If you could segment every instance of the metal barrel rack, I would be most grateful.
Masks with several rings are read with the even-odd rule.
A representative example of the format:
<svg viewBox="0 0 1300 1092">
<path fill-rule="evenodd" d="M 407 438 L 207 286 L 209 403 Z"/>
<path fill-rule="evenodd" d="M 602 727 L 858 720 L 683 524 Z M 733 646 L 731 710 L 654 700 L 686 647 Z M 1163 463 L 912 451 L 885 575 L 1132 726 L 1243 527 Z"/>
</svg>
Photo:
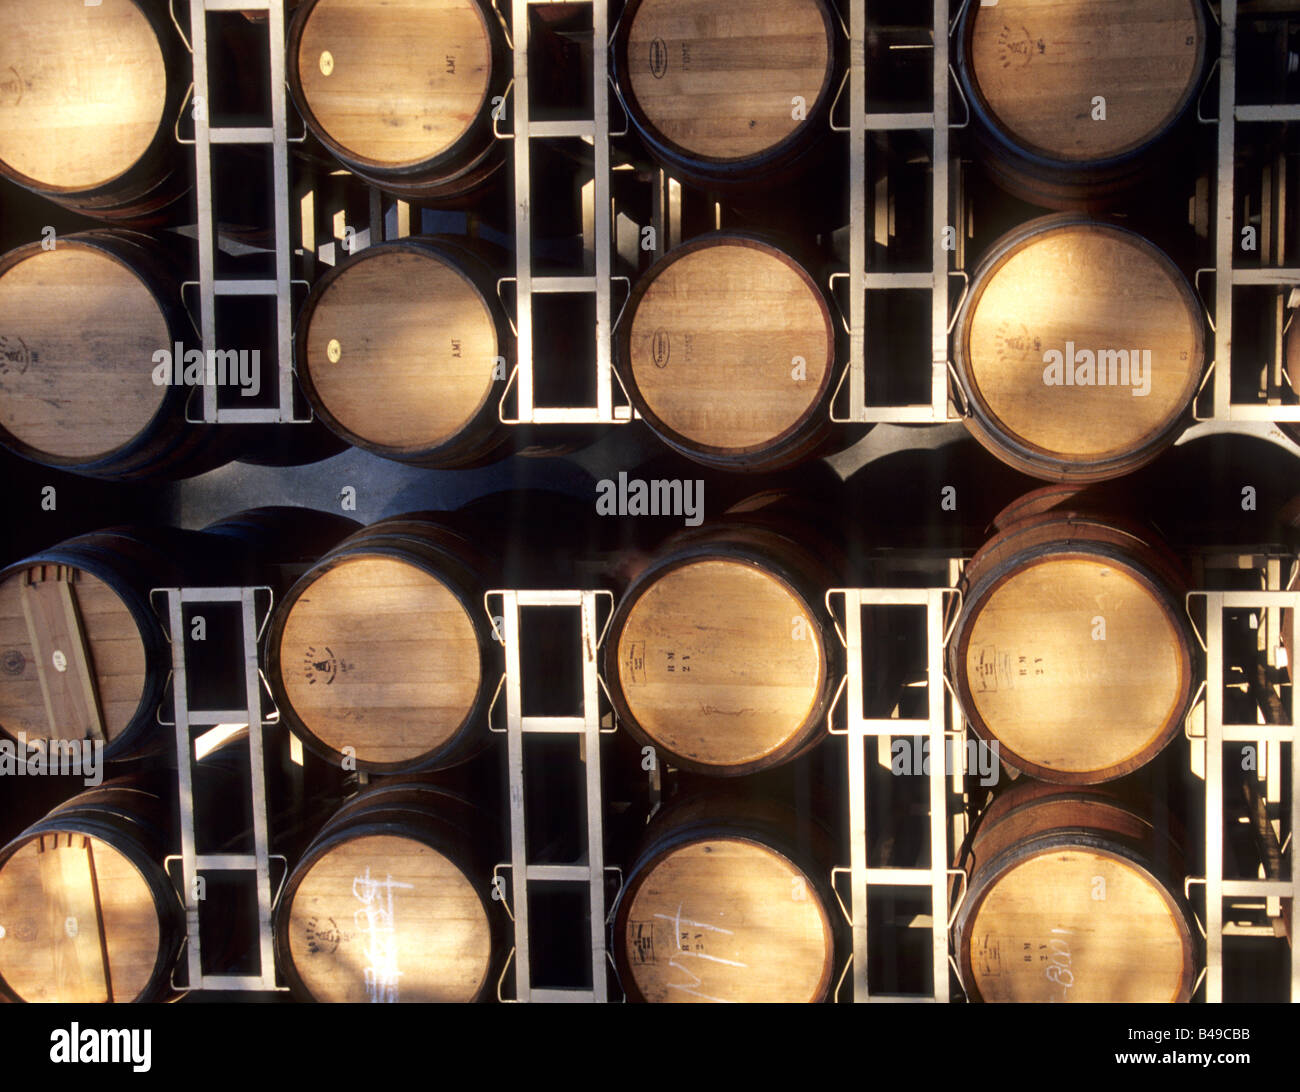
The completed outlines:
<svg viewBox="0 0 1300 1092">
<path fill-rule="evenodd" d="M 275 300 L 275 329 L 277 406 L 266 408 L 220 407 L 214 368 L 205 369 L 200 420 L 207 423 L 274 423 L 308 421 L 296 416 L 293 359 L 292 243 L 289 205 L 288 96 L 285 72 L 285 16 L 283 0 L 189 0 L 190 36 L 187 40 L 178 22 L 175 26 L 192 54 L 193 84 L 185 104 L 190 104 L 194 128 L 195 193 L 197 205 L 198 279 L 183 286 L 197 285 L 199 292 L 199 330 L 206 361 L 217 348 L 216 300 L 225 297 L 269 297 Z M 216 271 L 215 177 L 212 168 L 212 148 L 223 145 L 258 145 L 270 148 L 274 207 L 274 278 L 218 278 Z M 267 77 L 271 115 L 264 126 L 216 126 L 211 123 L 207 15 L 214 12 L 238 12 L 248 10 L 265 11 L 270 62 Z"/>
<path fill-rule="evenodd" d="M 176 745 L 181 854 L 167 859 L 181 861 L 181 896 L 185 909 L 187 990 L 268 991 L 277 990 L 272 920 L 277 895 L 271 884 L 268 816 L 262 729 L 272 721 L 263 714 L 263 683 L 258 656 L 259 637 L 270 612 L 269 587 L 181 588 L 153 589 L 150 600 L 166 605 L 162 609 L 171 646 L 173 723 Z M 200 854 L 196 847 L 196 830 L 203 817 L 197 816 L 194 783 L 195 742 L 190 729 L 222 725 L 247 726 L 248 781 L 245 786 L 252 819 L 253 852 L 247 853 Z M 202 872 L 252 873 L 256 883 L 258 973 L 245 975 L 213 975 L 203 973 L 200 929 L 204 906 Z M 241 613 L 241 657 L 245 705 L 236 709 L 194 709 L 190 704 L 188 688 L 192 645 L 185 623 L 185 606 L 197 604 L 237 604 Z M 258 594 L 264 592 L 268 601 L 259 621 Z"/>
<path fill-rule="evenodd" d="M 597 656 L 612 609 L 612 593 L 599 590 L 540 591 L 512 589 L 487 591 L 484 604 L 495 635 L 504 646 L 505 668 L 489 711 L 489 728 L 494 708 L 504 690 L 506 722 L 505 732 L 507 744 L 510 861 L 497 865 L 494 875 L 510 872 L 512 897 L 506 904 L 513 922 L 515 998 L 519 1002 L 604 1002 L 608 1000 L 606 929 L 606 873 L 620 874 L 618 869 L 605 866 L 604 799 L 601 764 L 601 735 L 600 693 L 604 685 L 599 676 Z M 585 851 L 578 862 L 570 864 L 532 863 L 528 851 L 528 814 L 525 804 L 524 738 L 532 734 L 564 734 L 580 740 L 579 757 L 585 769 Z M 521 608 L 556 608 L 578 611 L 581 637 L 573 653 L 582 670 L 582 708 L 573 716 L 532 716 L 524 713 L 521 644 L 524 639 Z M 533 986 L 532 945 L 529 917 L 530 891 L 555 883 L 586 884 L 590 940 L 590 989 Z M 599 624 L 600 600 L 610 600 L 604 628 Z M 494 879 L 494 897 L 500 897 L 503 887 Z"/>
<path fill-rule="evenodd" d="M 849 272 L 832 274 L 830 282 L 832 293 L 840 281 L 847 279 L 850 296 L 846 328 L 849 339 L 849 356 L 831 403 L 832 420 L 854 423 L 945 423 L 956 419 L 949 406 L 950 373 L 949 348 L 951 277 L 966 275 L 949 269 L 951 248 L 944 247 L 945 236 L 952 221 L 950 213 L 950 129 L 949 0 L 933 0 L 931 109 L 914 113 L 890 113 L 869 111 L 866 84 L 867 0 L 849 0 L 850 66 L 848 72 L 850 124 L 831 127 L 848 134 L 849 162 Z M 868 131 L 927 131 L 931 137 L 931 179 L 930 270 L 916 272 L 871 271 L 867 267 L 868 214 L 865 199 Z M 871 365 L 866 352 L 866 294 L 872 290 L 925 289 L 931 296 L 930 345 L 930 401 L 908 405 L 872 405 L 867 400 L 867 377 Z M 847 379 L 848 410 L 837 416 L 834 406 Z"/>
<path fill-rule="evenodd" d="M 1288 210 L 1295 215 L 1295 196 L 1288 198 L 1284 175 L 1262 195 L 1269 206 L 1264 215 L 1275 220 L 1265 265 L 1257 269 L 1237 268 L 1238 228 L 1233 219 L 1236 205 L 1236 145 L 1238 124 L 1300 122 L 1300 103 L 1244 104 L 1237 103 L 1238 0 L 1219 0 L 1220 46 L 1217 118 L 1200 117 L 1203 122 L 1217 126 L 1217 149 L 1213 227 L 1215 265 L 1198 272 L 1198 283 L 1202 274 L 1214 274 L 1213 312 L 1214 356 L 1207 382 L 1211 410 L 1203 419 L 1216 423 L 1263 425 L 1266 438 L 1281 439 L 1268 425 L 1278 422 L 1300 423 L 1300 405 L 1283 405 L 1271 389 L 1265 404 L 1232 401 L 1233 291 L 1237 286 L 1258 285 L 1292 289 L 1291 308 L 1300 305 L 1300 265 L 1282 249 Z M 1276 387 L 1281 381 L 1281 326 L 1279 322 L 1274 368 L 1270 368 L 1269 387 Z"/>
<path fill-rule="evenodd" d="M 850 879 L 850 902 L 845 911 L 853 936 L 852 956 L 844 971 L 852 970 L 852 997 L 855 1002 L 886 1001 L 950 1001 L 948 924 L 951 882 L 965 876 L 951 867 L 950 824 L 961 818 L 950 809 L 948 783 L 950 772 L 960 792 L 961 769 L 948 770 L 948 740 L 958 734 L 952 730 L 943 658 L 946 641 L 945 623 L 957 592 L 943 588 L 833 588 L 826 592 L 827 608 L 835 613 L 831 600 L 841 600 L 845 626 L 835 626 L 847 653 L 847 672 L 839 687 L 830 715 L 844 698 L 846 728 L 831 728 L 832 734 L 844 736 L 847 749 L 850 866 L 832 870 L 832 885 L 843 874 Z M 869 739 L 903 735 L 922 737 L 928 745 L 929 863 L 921 868 L 868 867 L 866 764 Z M 872 718 L 864 717 L 863 607 L 908 606 L 925 611 L 927 716 L 922 719 Z M 932 989 L 926 996 L 872 993 L 868 977 L 869 893 L 873 888 L 908 887 L 928 891 L 930 902 L 929 921 Z"/>
<path fill-rule="evenodd" d="M 1204 877 L 1188 877 L 1187 887 L 1204 887 L 1204 926 L 1206 947 L 1205 1000 L 1214 1004 L 1223 1001 L 1224 937 L 1233 933 L 1271 937 L 1282 927 L 1290 944 L 1289 989 L 1291 1002 L 1300 1002 L 1300 951 L 1294 943 L 1293 922 L 1300 882 L 1296 867 L 1295 833 L 1300 827 L 1300 698 L 1283 639 L 1284 610 L 1290 610 L 1289 648 L 1300 648 L 1300 590 L 1285 590 L 1296 557 L 1272 554 L 1226 556 L 1224 568 L 1253 570 L 1258 576 L 1259 590 L 1200 590 L 1189 593 L 1189 612 L 1195 602 L 1205 611 L 1204 632 L 1196 630 L 1207 660 L 1202 699 L 1189 716 L 1187 729 L 1194 772 L 1205 781 Z M 1257 877 L 1231 877 L 1225 872 L 1225 747 L 1228 743 L 1251 749 L 1254 769 L 1245 775 L 1258 783 L 1261 836 L 1274 852 L 1264 854 Z M 1225 612 L 1250 611 L 1258 630 L 1263 662 L 1287 684 L 1280 694 L 1266 681 L 1251 688 L 1258 710 L 1257 723 L 1231 723 L 1225 715 Z M 1236 926 L 1225 918 L 1225 905 L 1247 912 L 1262 910 L 1271 924 Z M 1283 746 L 1290 748 L 1289 763 L 1284 760 Z"/>
</svg>

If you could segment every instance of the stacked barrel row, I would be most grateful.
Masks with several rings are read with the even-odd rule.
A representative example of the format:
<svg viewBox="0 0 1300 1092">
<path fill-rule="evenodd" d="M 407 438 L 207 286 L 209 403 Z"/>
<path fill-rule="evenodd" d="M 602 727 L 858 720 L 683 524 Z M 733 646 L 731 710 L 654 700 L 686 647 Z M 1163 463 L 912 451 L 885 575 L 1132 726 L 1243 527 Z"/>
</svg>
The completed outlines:
<svg viewBox="0 0 1300 1092">
<path fill-rule="evenodd" d="M 1030 221 L 988 244 L 955 325 L 951 353 L 968 426 L 976 439 L 1017 470 L 1048 480 L 1092 481 L 1127 473 L 1157 457 L 1185 427 L 1207 363 L 1205 314 L 1182 267 L 1132 227 L 1095 217 L 1101 208 L 1117 212 L 1183 132 L 1190 103 L 1205 78 L 1210 41 L 1200 0 L 1146 0 L 1141 4 L 968 7 L 956 34 L 961 82 L 977 122 L 978 156 L 997 182 L 1039 206 L 1071 210 L 1061 218 Z M 830 405 L 842 354 L 824 287 L 830 252 L 775 233 L 776 217 L 746 213 L 743 228 L 690 238 L 640 275 L 617 332 L 617 367 L 638 414 L 671 447 L 718 469 L 757 470 L 798 463 L 854 438 L 831 430 Z M 513 270 L 507 254 L 464 238 L 408 240 L 365 249 L 318 280 L 298 322 L 296 371 L 317 415 L 339 439 L 398 460 L 436 467 L 470 466 L 518 449 L 498 420 L 514 364 L 513 334 L 495 283 Z M 178 306 L 180 271 L 160 272 L 156 256 L 102 234 L 14 250 L 0 268 L 7 376 L 0 434 L 14 451 L 47 464 L 110 477 L 196 473 L 242 448 L 214 455 L 212 438 L 185 421 L 191 388 L 154 383 L 154 352 L 196 339 Z M 638 0 L 624 11 L 612 49 L 621 97 L 647 152 L 689 185 L 739 206 L 777 194 L 837 211 L 842 169 L 826 119 L 843 69 L 844 37 L 826 0 L 728 6 Z M 491 129 L 509 85 L 510 59 L 501 15 L 484 0 L 432 0 L 383 14 L 353 0 L 318 0 L 298 6 L 288 34 L 288 71 L 295 102 L 321 146 L 364 182 L 435 208 L 505 186 L 507 146 Z M 174 193 L 186 149 L 166 146 L 186 79 L 175 32 L 147 0 L 117 0 L 102 10 L 58 2 L 6 39 L 20 53 L 41 42 L 45 63 L 19 75 L 3 121 L 0 161 L 8 177 L 83 213 L 136 223 Z M 141 59 L 135 66 L 108 65 L 89 105 L 57 59 L 82 58 L 109 21 Z M 545 20 L 529 27 L 545 59 L 534 82 L 571 77 L 580 59 Z M 111 383 L 132 412 L 110 416 L 76 392 Z M 299 428 L 294 444 L 299 460 L 338 450 Z M 244 432 L 242 452 L 257 459 L 255 435 Z M 130 197 L 138 188 L 154 196 L 142 209 Z M 1080 105 L 1105 100 L 1097 119 Z M 1141 41 L 1140 64 L 1125 52 Z"/>
<path fill-rule="evenodd" d="M 720 956 L 754 967 L 798 932 L 800 974 L 781 977 L 792 999 L 825 999 L 838 930 L 824 881 L 835 854 L 812 815 L 753 807 L 747 781 L 808 755 L 826 740 L 833 698 L 846 667 L 824 590 L 856 581 L 827 517 L 789 495 L 763 494 L 735 507 L 720 521 L 676 533 L 650 553 L 609 567 L 630 577 L 611 619 L 603 653 L 604 676 L 621 725 L 663 765 L 695 776 L 704 795 L 673 806 L 648 830 L 622 902 L 613 944 L 628 992 L 654 999 L 675 998 L 669 904 L 690 897 L 692 927 L 716 930 L 741 901 L 762 908 L 778 888 L 800 905 L 726 934 L 728 945 L 753 944 L 749 954 Z M 1172 827 L 1101 785 L 1145 766 L 1177 736 L 1202 667 L 1181 603 L 1189 582 L 1179 560 L 1150 529 L 1066 487 L 1025 496 L 994 520 L 994 536 L 967 566 L 947 667 L 972 732 L 992 745 L 1004 766 L 1041 782 L 1005 805 L 1014 838 L 984 842 L 985 820 L 961 859 L 972 875 L 957 936 L 969 989 L 985 990 L 970 953 L 1019 949 L 1018 932 L 1040 925 L 1032 900 L 1008 923 L 998 916 L 1003 883 L 1032 892 L 1104 874 L 1098 855 L 1118 869 L 1105 904 L 1079 903 L 1111 924 L 1073 947 L 1074 970 L 1115 957 L 1109 938 L 1150 913 L 1153 942 L 1192 952 Z M 489 746 L 488 709 L 505 661 L 482 596 L 501 581 L 504 546 L 482 507 L 469 513 L 400 515 L 358 530 L 326 517 L 247 513 L 209 530 L 204 551 L 190 542 L 168 544 L 194 559 L 213 558 L 212 541 L 258 543 L 255 557 L 306 556 L 280 539 L 315 523 L 314 543 L 335 542 L 278 596 L 263 650 L 267 679 L 283 722 L 331 769 L 352 768 L 384 777 L 383 794 L 360 797 L 323 828 L 288 885 L 280 910 L 280 951 L 291 980 L 311 996 L 349 998 L 366 991 L 330 961 L 352 959 L 345 937 L 319 935 L 356 896 L 333 872 L 399 877 L 415 855 L 436 893 L 445 874 L 486 954 L 439 986 L 444 940 L 417 941 L 436 919 L 437 894 L 411 918 L 409 970 L 427 958 L 428 990 L 409 979 L 410 998 L 481 996 L 499 968 L 487 846 L 501 846 L 495 822 L 428 777 L 461 765 Z M 103 737 L 108 760 L 117 760 L 168 745 L 154 719 L 171 664 L 166 635 L 146 601 L 147 584 L 164 576 L 202 582 L 203 568 L 181 575 L 157 552 L 160 535 L 115 531 L 73 540 L 10 568 L 0 583 L 6 672 L 0 683 L 0 726 L 27 739 Z M 771 996 L 774 982 L 707 965 L 702 995 L 755 999 Z M 1185 999 L 1196 968 L 1189 957 L 1174 976 L 1128 983 L 1126 997 Z M 884 686 L 886 650 L 866 634 L 864 663 L 868 684 Z M 554 546 L 552 583 L 572 585 L 570 548 Z M 39 603 L 41 582 L 54 583 L 73 610 L 47 611 Z M 48 661 L 66 647 L 69 669 L 53 672 Z"/>
</svg>

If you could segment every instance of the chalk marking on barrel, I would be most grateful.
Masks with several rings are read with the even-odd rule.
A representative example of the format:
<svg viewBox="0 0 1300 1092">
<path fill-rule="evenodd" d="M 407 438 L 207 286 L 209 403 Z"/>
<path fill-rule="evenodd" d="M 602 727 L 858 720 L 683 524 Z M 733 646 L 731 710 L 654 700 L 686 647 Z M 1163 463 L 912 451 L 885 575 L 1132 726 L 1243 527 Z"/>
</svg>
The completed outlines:
<svg viewBox="0 0 1300 1092">
<path fill-rule="evenodd" d="M 411 889 L 415 885 L 394 881 L 390 873 L 384 881 L 372 880 L 367 865 L 364 875 L 354 878 L 352 889 L 354 896 L 362 902 L 362 908 L 354 912 L 354 920 L 360 933 L 366 938 L 365 956 L 371 963 L 362 971 L 370 1003 L 392 1003 L 398 1001 L 398 981 L 403 973 L 397 969 L 396 937 L 394 924 L 393 893 L 394 888 Z M 381 897 L 381 891 L 387 896 L 387 906 L 375 906 Z"/>
<path fill-rule="evenodd" d="M 697 928 L 733 936 L 733 931 L 720 927 L 682 917 L 682 904 L 678 904 L 677 912 L 673 915 L 655 913 L 656 918 L 672 921 L 674 926 L 674 942 L 676 946 L 676 953 L 668 965 L 680 970 L 695 981 L 687 983 L 667 983 L 667 989 L 675 989 L 714 1002 L 727 1003 L 727 1000 L 702 993 L 697 989 L 704 979 L 689 968 L 678 962 L 677 955 L 698 958 L 710 962 L 747 969 L 748 964 L 682 948 L 680 938 L 682 924 Z"/>
</svg>

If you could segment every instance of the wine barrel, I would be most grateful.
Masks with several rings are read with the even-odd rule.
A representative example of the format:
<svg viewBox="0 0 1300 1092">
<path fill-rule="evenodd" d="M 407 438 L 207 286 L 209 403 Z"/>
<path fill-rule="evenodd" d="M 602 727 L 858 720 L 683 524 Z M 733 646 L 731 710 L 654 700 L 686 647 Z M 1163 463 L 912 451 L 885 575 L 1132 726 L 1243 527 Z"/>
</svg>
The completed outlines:
<svg viewBox="0 0 1300 1092">
<path fill-rule="evenodd" d="M 827 405 L 837 348 L 827 299 L 807 271 L 790 254 L 759 238 L 736 233 L 703 236 L 673 250 L 648 270 L 634 286 L 617 333 L 618 352 L 628 392 L 637 410 L 665 443 L 693 460 L 720 469 L 744 471 L 775 470 L 812 457 L 832 434 Z"/>
<path fill-rule="evenodd" d="M 504 164 L 503 149 L 492 133 L 493 100 L 505 94 L 512 68 L 502 21 L 488 0 L 416 0 L 380 10 L 368 0 L 309 0 L 299 6 L 289 29 L 287 68 L 291 93 L 308 127 L 345 167 L 369 183 L 411 200 L 459 200 L 487 182 Z"/>
<path fill-rule="evenodd" d="M 189 181 L 171 131 L 189 80 L 189 58 L 168 19 L 166 0 L 105 0 L 94 7 L 81 0 L 45 0 L 36 4 L 6 3 L 0 11 L 0 175 L 75 212 L 106 220 L 135 223 L 156 222 L 162 210 L 187 192 Z"/>
<path fill-rule="evenodd" d="M 962 984 L 972 1002 L 1188 1002 L 1200 968 L 1200 942 L 1181 891 L 1184 866 L 1178 838 L 1167 817 L 1154 814 L 1149 804 L 1134 804 L 1099 789 L 1064 789 L 1024 781 L 998 796 L 979 820 L 959 860 L 969 886 L 954 922 L 954 945 Z"/>
<path fill-rule="evenodd" d="M 1031 0 L 1003 0 L 997 5 L 967 4 L 958 32 L 958 74 L 977 126 L 988 171 L 1007 191 L 1049 208 L 1077 207 L 1109 202 L 1131 186 L 1187 113 L 1203 81 L 1208 60 L 1207 29 L 1201 0 L 1061 0 L 1047 5 Z"/>
<path fill-rule="evenodd" d="M 1147 241 L 1123 227 L 1066 214 L 1030 221 L 998 240 L 975 273 L 954 333 L 953 360 L 970 411 L 965 423 L 974 437 L 999 459 L 1023 473 L 1047 480 L 1091 482 L 1126 474 L 1152 461 L 1175 440 L 1200 383 L 1206 352 L 1204 316 L 1189 283 L 1169 258 Z"/>
<path fill-rule="evenodd" d="M 267 639 L 267 675 L 279 711 L 307 745 L 329 760 L 341 761 L 346 746 L 353 749 L 357 770 L 387 773 L 441 768 L 466 760 L 486 744 L 486 711 L 500 666 L 483 603 L 488 563 L 469 537 L 423 518 L 397 517 L 374 524 L 347 539 L 304 574 L 274 611 Z"/>
<path fill-rule="evenodd" d="M 106 783 L 63 804 L 0 851 L 0 991 L 11 1000 L 33 1002 L 122 1002 L 158 1000 L 168 992 L 170 972 L 179 952 L 185 929 L 182 905 L 162 866 L 170 804 L 163 796 L 130 780 Z"/>
<path fill-rule="evenodd" d="M 604 673 L 618 717 L 636 738 L 663 751 L 669 762 L 691 772 L 729 777 L 753 773 L 791 760 L 821 742 L 842 652 L 824 603 L 825 589 L 837 583 L 809 540 L 764 527 L 730 523 L 679 535 L 640 574 L 618 603 L 604 646 Z"/>
<path fill-rule="evenodd" d="M 614 917 L 613 954 L 628 1000 L 643 1002 L 819 1002 L 827 1000 L 833 987 L 838 937 L 833 898 L 826 882 L 830 868 L 824 833 L 780 804 L 729 795 L 705 794 L 672 804 L 653 821 L 619 898 Z"/>
<path fill-rule="evenodd" d="M 1188 581 L 1177 561 L 1150 531 L 1120 518 L 1062 507 L 1034 513 L 1035 504 L 1017 502 L 1024 518 L 994 521 L 1002 529 L 976 553 L 962 577 L 963 606 L 948 647 L 948 663 L 966 719 L 977 736 L 996 746 L 1002 762 L 1043 780 L 1070 785 L 1107 781 L 1145 765 L 1176 736 L 1191 702 L 1199 657 L 1184 605 Z"/>
<path fill-rule="evenodd" d="M 500 423 L 498 407 L 507 376 L 506 359 L 513 359 L 513 336 L 495 292 L 495 277 L 483 258 L 449 239 L 412 238 L 371 247 L 331 270 L 316 285 L 298 321 L 298 377 L 318 417 L 338 436 L 377 455 L 425 466 L 454 467 L 482 462 L 501 450 L 509 431 Z"/>
<path fill-rule="evenodd" d="M 289 877 L 277 910 L 275 929 L 278 963 L 297 997 L 325 1002 L 471 1002 L 485 999 L 494 991 L 507 947 L 504 916 L 491 905 L 493 824 L 488 817 L 460 798 L 426 783 L 394 781 L 364 792 L 343 806 L 323 827 Z"/>
<path fill-rule="evenodd" d="M 722 191 L 786 182 L 815 163 L 815 152 L 827 134 L 830 106 L 838 86 L 841 67 L 836 30 L 837 17 L 827 0 L 740 0 L 725 5 L 714 0 L 630 0 L 613 39 L 616 82 L 628 115 L 650 152 L 673 173 L 700 186 Z"/>
<path fill-rule="evenodd" d="M 184 581 L 177 557 L 166 544 L 137 529 L 115 528 L 70 539 L 0 571 L 0 726 L 11 737 L 24 736 L 29 743 L 59 740 L 103 739 L 105 758 L 117 760 L 158 745 L 156 715 L 171 668 L 171 648 L 147 597 L 152 586 L 177 586 Z"/>
<path fill-rule="evenodd" d="M 184 411 L 195 389 L 183 383 L 157 382 L 155 353 L 166 351 L 170 360 L 176 343 L 195 345 L 195 332 L 181 305 L 177 273 L 165 254 L 142 236 L 121 232 L 96 231 L 60 237 L 52 250 L 32 242 L 0 258 L 0 443 L 31 461 L 93 477 L 127 480 L 189 476 L 225 462 L 232 451 L 212 428 L 186 423 Z"/>
</svg>

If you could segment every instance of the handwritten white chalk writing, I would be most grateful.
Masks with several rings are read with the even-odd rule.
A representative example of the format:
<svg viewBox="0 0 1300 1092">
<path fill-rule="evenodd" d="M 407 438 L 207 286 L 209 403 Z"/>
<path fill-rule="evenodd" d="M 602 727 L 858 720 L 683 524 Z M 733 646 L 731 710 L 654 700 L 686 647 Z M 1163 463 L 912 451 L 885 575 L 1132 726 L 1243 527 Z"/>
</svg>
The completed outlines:
<svg viewBox="0 0 1300 1092">
<path fill-rule="evenodd" d="M 401 974 L 397 965 L 397 946 L 394 919 L 394 889 L 411 889 L 413 885 L 394 881 L 390 874 L 383 881 L 372 879 L 368 866 L 363 876 L 354 878 L 352 890 L 354 895 L 363 905 L 354 912 L 354 921 L 366 944 L 365 955 L 370 964 L 363 969 L 368 999 L 371 1003 L 394 1003 L 398 1001 L 398 985 Z"/>
<path fill-rule="evenodd" d="M 702 950 L 702 944 L 698 939 L 695 948 L 688 948 L 684 942 L 690 943 L 692 929 L 728 935 L 734 935 L 732 930 L 682 917 L 682 903 L 674 915 L 656 914 L 656 918 L 672 921 L 674 929 L 675 951 L 669 965 L 683 972 L 692 980 L 684 983 L 668 983 L 667 987 L 710 1001 L 725 1003 L 726 999 L 716 997 L 703 993 L 699 988 L 704 978 L 694 972 L 686 960 L 693 959 L 745 969 L 748 964 L 708 954 Z M 702 932 L 695 936 L 702 939 Z"/>
<path fill-rule="evenodd" d="M 1050 948 L 1045 973 L 1048 980 L 1062 987 L 1061 1001 L 1068 1001 L 1069 991 L 1074 983 L 1074 975 L 1071 968 L 1072 958 L 1068 941 L 1062 938 L 1071 934 L 1069 930 L 1053 928 L 1051 933 L 1058 934 L 1050 938 Z"/>
</svg>

